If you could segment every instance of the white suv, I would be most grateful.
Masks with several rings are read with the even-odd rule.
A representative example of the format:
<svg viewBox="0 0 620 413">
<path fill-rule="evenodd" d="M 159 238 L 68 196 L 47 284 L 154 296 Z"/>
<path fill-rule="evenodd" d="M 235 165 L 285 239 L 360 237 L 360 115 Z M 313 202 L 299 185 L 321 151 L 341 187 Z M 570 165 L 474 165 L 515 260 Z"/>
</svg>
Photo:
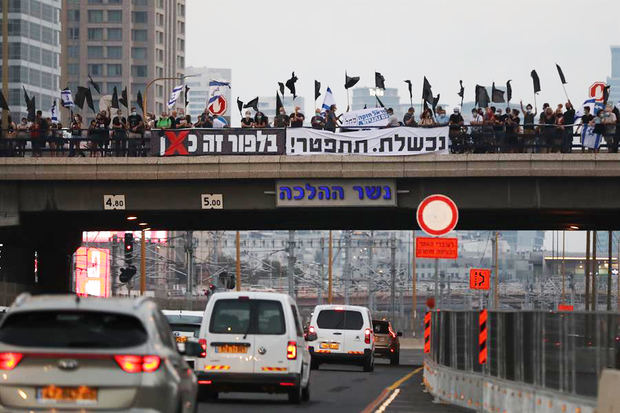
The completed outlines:
<svg viewBox="0 0 620 413">
<path fill-rule="evenodd" d="M 363 366 L 364 371 L 369 372 L 374 370 L 374 335 L 372 327 L 372 317 L 369 309 L 365 307 L 344 305 L 317 305 L 314 310 L 308 330 L 307 337 L 311 359 L 311 369 L 317 369 L 321 363 L 331 363 L 358 364 Z"/>
<path fill-rule="evenodd" d="M 310 355 L 304 340 L 302 326 L 295 301 L 289 295 L 266 292 L 225 292 L 214 294 L 208 302 L 199 334 L 199 340 L 203 348 L 203 354 L 196 359 L 195 370 L 200 388 L 199 395 L 201 399 L 216 399 L 219 392 L 230 392 L 235 391 L 252 392 L 288 393 L 289 401 L 296 403 L 309 400 L 310 390 Z"/>
</svg>

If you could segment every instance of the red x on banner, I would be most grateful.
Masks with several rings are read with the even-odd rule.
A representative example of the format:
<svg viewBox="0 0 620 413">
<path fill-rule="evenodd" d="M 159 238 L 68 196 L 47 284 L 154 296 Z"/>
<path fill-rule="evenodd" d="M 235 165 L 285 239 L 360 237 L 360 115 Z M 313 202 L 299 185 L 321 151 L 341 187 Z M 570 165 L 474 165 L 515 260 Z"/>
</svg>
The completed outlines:
<svg viewBox="0 0 620 413">
<path fill-rule="evenodd" d="M 189 155 L 188 151 L 184 143 L 190 131 L 181 131 L 177 133 L 170 131 L 166 131 L 165 134 L 170 143 L 169 147 L 165 150 L 164 156 L 168 156 L 176 154 L 183 155 Z"/>
</svg>

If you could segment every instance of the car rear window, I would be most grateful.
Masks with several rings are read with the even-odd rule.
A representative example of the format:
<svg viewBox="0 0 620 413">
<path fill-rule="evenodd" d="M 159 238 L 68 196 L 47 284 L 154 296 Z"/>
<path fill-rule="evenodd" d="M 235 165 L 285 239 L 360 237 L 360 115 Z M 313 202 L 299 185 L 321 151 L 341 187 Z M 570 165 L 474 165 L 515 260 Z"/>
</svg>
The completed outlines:
<svg viewBox="0 0 620 413">
<path fill-rule="evenodd" d="M 35 311 L 8 314 L 0 329 L 0 342 L 11 345 L 30 347 L 75 348 L 121 348 L 137 346 L 146 342 L 148 335 L 141 321 L 133 316 L 122 314 L 88 311 Z"/>
<path fill-rule="evenodd" d="M 185 325 L 193 324 L 200 325 L 202 321 L 202 316 L 180 315 L 165 315 L 170 325 L 177 324 L 187 324 Z"/>
<path fill-rule="evenodd" d="M 317 327 L 324 329 L 353 330 L 361 330 L 363 326 L 363 320 L 362 315 L 359 311 L 343 310 L 321 310 L 317 318 Z"/>
<path fill-rule="evenodd" d="M 217 334 L 254 334 L 277 335 L 284 334 L 286 330 L 285 328 L 284 315 L 281 303 L 279 301 L 267 300 L 251 300 L 229 299 L 216 300 L 210 321 L 210 332 Z"/>
<path fill-rule="evenodd" d="M 373 327 L 374 333 L 379 334 L 389 334 L 389 323 L 386 321 L 374 321 L 373 319 Z"/>
<path fill-rule="evenodd" d="M 170 328 L 173 333 L 184 333 L 181 335 L 188 335 L 188 334 L 194 337 L 199 337 L 200 325 L 192 324 L 170 324 Z"/>
</svg>

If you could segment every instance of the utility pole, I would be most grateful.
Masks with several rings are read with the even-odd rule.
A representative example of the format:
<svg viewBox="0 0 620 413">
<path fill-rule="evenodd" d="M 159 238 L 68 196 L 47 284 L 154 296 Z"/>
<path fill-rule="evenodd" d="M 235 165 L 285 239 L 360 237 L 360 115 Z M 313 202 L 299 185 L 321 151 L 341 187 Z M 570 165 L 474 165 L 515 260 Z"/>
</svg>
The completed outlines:
<svg viewBox="0 0 620 413">
<path fill-rule="evenodd" d="M 320 262 L 319 287 L 317 290 L 317 299 L 319 305 L 323 303 L 323 284 L 325 277 L 325 241 L 324 237 L 321 237 L 320 242 L 321 253 L 320 256 Z"/>
<path fill-rule="evenodd" d="M 585 303 L 585 311 L 589 311 L 590 307 L 590 243 L 590 232 L 589 229 L 586 233 L 586 258 L 584 271 L 585 281 L 585 295 L 584 299 Z"/>
<path fill-rule="evenodd" d="M 597 288 L 598 264 L 597 259 L 597 232 L 595 229 L 593 232 L 592 246 L 592 250 L 593 264 L 592 262 L 593 269 L 591 277 L 592 283 L 592 288 L 591 295 L 592 293 L 591 304 L 591 311 L 597 311 L 597 304 L 598 299 Z"/>
<path fill-rule="evenodd" d="M 562 286 L 561 301 L 563 305 L 565 302 L 565 277 L 566 279 L 565 272 L 565 231 L 562 232 L 563 238 L 563 244 L 562 242 L 563 247 L 562 260 L 562 265 L 561 269 L 562 273 Z"/>
<path fill-rule="evenodd" d="M 391 322 L 394 323 L 395 319 L 395 295 L 396 273 L 396 245 L 395 234 L 396 233 L 392 232 L 390 241 L 391 259 L 391 286 L 390 309 L 390 314 Z"/>
<path fill-rule="evenodd" d="M 333 304 L 333 271 L 332 267 L 333 261 L 333 237 L 331 229 L 329 232 L 328 253 L 328 304 Z"/>
<path fill-rule="evenodd" d="M 187 269 L 187 276 L 186 295 L 188 298 L 192 296 L 193 284 L 193 270 L 194 250 L 193 235 L 193 231 L 186 231 L 185 246 Z"/>
<path fill-rule="evenodd" d="M 236 291 L 241 291 L 241 273 L 240 240 L 240 231 L 236 231 L 236 284 L 235 282 L 236 287 Z"/>
<path fill-rule="evenodd" d="M 370 231 L 370 238 L 368 244 L 368 294 L 369 308 L 371 312 L 375 311 L 375 298 L 374 283 L 373 281 L 375 276 L 373 268 L 374 262 L 374 253 L 373 249 L 374 243 L 374 231 Z"/>
<path fill-rule="evenodd" d="M 612 235 L 612 231 L 608 231 L 608 266 L 607 289 L 607 311 L 612 311 L 611 295 L 612 297 L 612 243 L 613 239 Z"/>
<path fill-rule="evenodd" d="M 146 250 L 145 231 L 143 228 L 141 231 L 141 260 L 140 291 L 140 295 L 144 295 L 146 291 Z"/>
<path fill-rule="evenodd" d="M 118 239 L 116 233 L 112 238 L 112 245 L 111 249 L 112 253 L 111 260 L 111 284 L 112 290 L 111 292 L 112 296 L 116 296 L 118 293 L 118 274 L 119 270 L 117 265 L 117 261 L 116 257 L 118 245 Z"/>
<path fill-rule="evenodd" d="M 294 273 L 295 257 L 294 253 L 295 243 L 295 230 L 289 230 L 288 251 L 288 267 L 287 271 L 288 275 L 288 292 L 291 297 L 295 297 L 295 288 Z"/>
<path fill-rule="evenodd" d="M 344 291 L 345 305 L 350 305 L 350 295 L 351 273 L 351 249 L 350 251 L 351 243 L 351 230 L 346 230 L 344 236 L 345 234 L 345 250 L 344 275 Z"/>
<path fill-rule="evenodd" d="M 412 232 L 412 247 L 411 251 L 412 255 L 412 306 L 411 317 L 413 336 L 414 338 L 416 335 L 416 330 L 417 308 L 417 279 L 416 256 L 416 248 L 415 244 L 416 240 L 415 229 Z"/>
</svg>

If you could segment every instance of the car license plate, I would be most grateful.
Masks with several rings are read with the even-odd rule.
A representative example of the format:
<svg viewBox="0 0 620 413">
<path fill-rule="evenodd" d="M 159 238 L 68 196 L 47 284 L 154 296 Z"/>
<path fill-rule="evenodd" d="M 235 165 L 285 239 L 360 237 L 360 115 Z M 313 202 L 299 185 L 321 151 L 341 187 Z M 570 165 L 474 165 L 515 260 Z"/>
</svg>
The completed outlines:
<svg viewBox="0 0 620 413">
<path fill-rule="evenodd" d="M 216 351 L 216 353 L 240 353 L 244 354 L 247 353 L 247 346 L 241 345 L 228 344 L 226 345 L 219 345 L 215 347 Z"/>
<path fill-rule="evenodd" d="M 187 341 L 187 337 L 185 336 L 177 336 L 176 338 L 176 342 L 179 343 L 185 343 Z"/>
<path fill-rule="evenodd" d="M 338 350 L 339 348 L 339 343 L 332 343 L 322 342 L 320 346 L 321 349 L 327 349 Z"/>
<path fill-rule="evenodd" d="M 37 394 L 39 401 L 47 403 L 68 403 L 89 404 L 94 404 L 97 400 L 97 389 L 88 386 L 70 387 L 65 387 L 50 385 L 39 389 L 38 388 Z"/>
</svg>

